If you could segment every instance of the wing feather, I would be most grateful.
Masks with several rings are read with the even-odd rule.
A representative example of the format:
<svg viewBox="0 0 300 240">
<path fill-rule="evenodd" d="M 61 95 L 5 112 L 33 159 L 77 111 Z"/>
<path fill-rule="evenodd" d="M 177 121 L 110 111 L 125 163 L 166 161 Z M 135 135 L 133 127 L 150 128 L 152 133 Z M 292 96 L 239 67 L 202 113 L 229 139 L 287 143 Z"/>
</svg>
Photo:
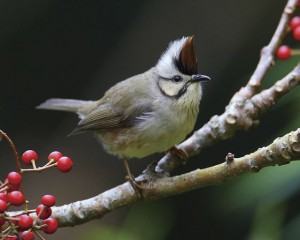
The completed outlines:
<svg viewBox="0 0 300 240">
<path fill-rule="evenodd" d="M 143 106 L 138 106 L 133 109 L 132 108 L 130 114 L 123 111 L 117 111 L 112 107 L 102 105 L 95 109 L 82 120 L 81 120 L 76 128 L 72 131 L 70 135 L 74 135 L 85 132 L 90 131 L 96 131 L 114 129 L 131 127 L 140 122 L 145 120 L 145 117 L 140 116 L 147 116 L 152 111 L 150 106 L 141 105 Z"/>
</svg>

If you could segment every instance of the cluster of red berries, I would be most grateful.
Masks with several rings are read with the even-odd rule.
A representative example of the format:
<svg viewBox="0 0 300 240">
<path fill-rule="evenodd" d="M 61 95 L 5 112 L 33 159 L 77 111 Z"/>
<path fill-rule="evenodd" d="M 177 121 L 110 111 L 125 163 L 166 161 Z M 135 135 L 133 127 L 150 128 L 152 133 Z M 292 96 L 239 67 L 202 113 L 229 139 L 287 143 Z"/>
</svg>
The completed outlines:
<svg viewBox="0 0 300 240">
<path fill-rule="evenodd" d="M 58 223 L 55 219 L 50 217 L 52 213 L 51 207 L 54 206 L 56 201 L 54 196 L 50 195 L 44 195 L 41 199 L 41 204 L 37 206 L 36 210 L 26 210 L 26 209 L 17 215 L 12 216 L 5 211 L 10 207 L 8 206 L 13 206 L 18 207 L 24 205 L 26 202 L 23 192 L 19 189 L 22 181 L 22 177 L 19 173 L 15 172 L 10 172 L 7 177 L 5 181 L 1 184 L 0 195 L 0 227 L 7 225 L 2 232 L 1 239 L 10 240 L 15 239 L 32 240 L 34 239 L 34 235 L 33 231 L 41 229 L 44 233 L 50 234 L 54 233 L 58 227 Z M 28 214 L 36 212 L 37 218 L 43 221 L 40 223 Z"/>
<path fill-rule="evenodd" d="M 300 41 L 300 16 L 296 16 L 292 18 L 289 25 L 290 25 L 290 29 L 295 40 Z M 292 51 L 290 47 L 286 45 L 281 45 L 277 50 L 277 58 L 281 60 L 285 60 L 290 58 L 292 54 Z M 299 0 L 298 2 L 298 8 L 300 5 Z"/>
<path fill-rule="evenodd" d="M 15 172 L 10 172 L 7 176 L 6 180 L 1 184 L 0 189 L 0 213 L 2 213 L 8 209 L 9 205 L 17 206 L 21 206 L 25 203 L 25 199 L 24 195 L 19 189 L 22 181 L 22 177 L 19 173 Z M 0 226 L 1 224 L 1 219 L 0 221 Z"/>
<path fill-rule="evenodd" d="M 58 170 L 62 172 L 69 172 L 71 169 L 73 164 L 70 158 L 62 155 L 62 153 L 55 151 L 49 154 L 47 163 L 42 167 L 36 167 L 36 163 L 38 159 L 38 156 L 36 152 L 32 150 L 27 150 L 22 156 L 22 160 L 25 165 L 32 165 L 33 169 L 21 169 L 20 173 L 10 172 L 3 183 L 0 180 L 0 226 L 2 231 L 0 233 L 0 239 L 9 240 L 17 239 L 28 240 L 34 240 L 36 233 L 40 238 L 40 236 L 37 230 L 41 230 L 47 234 L 52 234 L 58 229 L 58 223 L 56 219 L 50 217 L 52 213 L 51 207 L 55 205 L 56 200 L 53 195 L 44 195 L 41 199 L 41 204 L 36 207 L 36 209 L 30 210 L 28 208 L 28 201 L 26 201 L 21 185 L 22 181 L 22 177 L 21 173 L 26 172 L 42 171 L 56 166 Z M 24 205 L 24 210 L 15 215 L 10 214 L 7 210 L 10 206 L 19 207 Z M 30 215 L 35 213 L 36 216 Z"/>
<path fill-rule="evenodd" d="M 42 171 L 46 169 L 48 169 L 52 167 L 57 167 L 58 170 L 64 173 L 69 172 L 72 168 L 73 163 L 71 159 L 68 157 L 63 155 L 61 152 L 55 151 L 49 154 L 48 158 L 48 162 L 43 166 L 38 168 L 36 167 L 36 163 L 38 160 L 38 155 L 35 151 L 31 150 L 28 150 L 23 153 L 22 158 L 23 163 L 28 166 L 32 165 L 34 169 L 22 169 L 23 172 L 30 171 Z"/>
</svg>

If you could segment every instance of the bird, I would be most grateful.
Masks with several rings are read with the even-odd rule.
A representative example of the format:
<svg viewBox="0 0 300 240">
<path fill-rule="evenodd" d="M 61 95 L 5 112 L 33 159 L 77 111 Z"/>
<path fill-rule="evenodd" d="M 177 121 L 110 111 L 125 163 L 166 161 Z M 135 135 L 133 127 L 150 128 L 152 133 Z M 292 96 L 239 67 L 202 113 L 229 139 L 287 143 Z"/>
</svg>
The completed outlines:
<svg viewBox="0 0 300 240">
<path fill-rule="evenodd" d="M 210 80 L 210 77 L 198 73 L 198 66 L 194 44 L 194 36 L 188 36 L 170 42 L 166 50 L 160 57 L 156 65 L 143 73 L 131 77 L 116 84 L 107 90 L 101 99 L 94 101 L 54 98 L 48 99 L 37 107 L 38 109 L 57 110 L 77 113 L 80 119 L 79 123 L 70 135 L 74 135 L 87 132 L 93 132 L 102 145 L 105 151 L 123 160 L 129 181 L 135 182 L 128 165 L 128 159 L 136 158 L 140 159 L 155 153 L 166 152 L 170 149 L 180 154 L 184 153 L 176 147 L 194 128 L 199 111 L 199 107 L 202 96 L 202 82 Z"/>
</svg>

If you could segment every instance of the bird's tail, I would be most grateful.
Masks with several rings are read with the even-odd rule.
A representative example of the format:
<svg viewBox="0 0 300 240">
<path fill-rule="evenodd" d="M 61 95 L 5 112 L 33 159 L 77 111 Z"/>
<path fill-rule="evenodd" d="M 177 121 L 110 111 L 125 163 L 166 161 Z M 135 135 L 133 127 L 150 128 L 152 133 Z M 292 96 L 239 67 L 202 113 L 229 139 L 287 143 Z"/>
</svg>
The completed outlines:
<svg viewBox="0 0 300 240">
<path fill-rule="evenodd" d="M 47 100 L 43 103 L 36 107 L 38 109 L 55 110 L 73 112 L 77 113 L 79 109 L 83 106 L 88 102 L 90 101 L 79 100 L 67 99 L 53 98 Z"/>
</svg>

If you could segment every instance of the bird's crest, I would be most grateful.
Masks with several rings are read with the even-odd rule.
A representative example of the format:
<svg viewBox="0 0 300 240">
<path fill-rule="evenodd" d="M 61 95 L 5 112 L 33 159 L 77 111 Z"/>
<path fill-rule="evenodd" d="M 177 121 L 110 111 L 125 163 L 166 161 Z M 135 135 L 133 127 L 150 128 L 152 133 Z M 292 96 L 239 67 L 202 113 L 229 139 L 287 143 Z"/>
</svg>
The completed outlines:
<svg viewBox="0 0 300 240">
<path fill-rule="evenodd" d="M 179 72 L 186 75 L 190 75 L 197 74 L 198 70 L 197 61 L 194 48 L 194 42 L 193 37 L 184 37 L 174 41 L 170 43 L 166 51 L 163 53 L 156 66 L 158 72 L 160 76 L 167 78 L 173 77 L 174 73 Z"/>
</svg>

